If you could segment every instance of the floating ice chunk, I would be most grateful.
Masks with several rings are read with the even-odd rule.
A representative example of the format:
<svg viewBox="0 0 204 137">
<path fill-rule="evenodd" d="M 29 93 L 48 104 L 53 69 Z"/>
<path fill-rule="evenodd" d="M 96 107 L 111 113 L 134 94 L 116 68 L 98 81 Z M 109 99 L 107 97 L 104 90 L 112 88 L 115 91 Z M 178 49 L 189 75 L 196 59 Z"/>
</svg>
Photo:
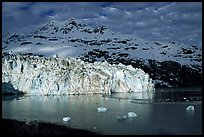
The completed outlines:
<svg viewBox="0 0 204 137">
<path fill-rule="evenodd" d="M 187 107 L 186 110 L 189 111 L 194 111 L 195 110 L 194 106 L 191 105 Z"/>
<path fill-rule="evenodd" d="M 127 115 L 117 116 L 119 115 L 116 116 L 118 120 L 123 121 L 127 119 L 128 118 L 138 117 L 137 116 L 137 114 L 133 112 L 128 112 L 128 114 Z"/>
<path fill-rule="evenodd" d="M 129 117 L 126 115 L 122 115 L 124 116 L 116 116 L 118 120 L 121 120 L 122 121 L 127 119 Z"/>
<path fill-rule="evenodd" d="M 63 117 L 63 121 L 67 122 L 68 121 L 72 119 L 69 117 Z"/>
<path fill-rule="evenodd" d="M 133 112 L 128 112 L 128 116 L 129 118 L 132 117 L 137 117 L 137 114 Z"/>
<path fill-rule="evenodd" d="M 108 109 L 104 107 L 100 107 L 96 109 L 99 111 L 97 112 L 106 112 L 107 110 Z"/>
</svg>

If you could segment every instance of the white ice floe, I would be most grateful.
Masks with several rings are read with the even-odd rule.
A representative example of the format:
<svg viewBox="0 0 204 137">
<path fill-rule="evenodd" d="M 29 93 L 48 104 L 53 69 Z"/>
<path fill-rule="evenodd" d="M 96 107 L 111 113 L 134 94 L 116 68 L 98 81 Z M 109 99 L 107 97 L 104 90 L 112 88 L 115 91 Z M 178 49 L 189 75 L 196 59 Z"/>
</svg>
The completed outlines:
<svg viewBox="0 0 204 137">
<path fill-rule="evenodd" d="M 189 106 L 185 109 L 188 111 L 194 111 L 195 109 L 196 108 L 192 105 Z"/>
<path fill-rule="evenodd" d="M 68 121 L 72 119 L 69 117 L 63 117 L 63 121 L 67 122 Z"/>
<path fill-rule="evenodd" d="M 104 107 L 100 107 L 96 109 L 99 111 L 97 112 L 106 112 L 107 110 L 108 109 Z"/>
<path fill-rule="evenodd" d="M 128 114 L 127 115 L 123 115 L 119 116 L 119 115 L 116 116 L 117 120 L 121 121 L 125 120 L 129 118 L 132 118 L 137 117 L 137 114 L 133 112 L 128 112 Z"/>
<path fill-rule="evenodd" d="M 128 112 L 128 116 L 129 118 L 132 117 L 137 117 L 137 114 L 133 112 Z"/>
</svg>

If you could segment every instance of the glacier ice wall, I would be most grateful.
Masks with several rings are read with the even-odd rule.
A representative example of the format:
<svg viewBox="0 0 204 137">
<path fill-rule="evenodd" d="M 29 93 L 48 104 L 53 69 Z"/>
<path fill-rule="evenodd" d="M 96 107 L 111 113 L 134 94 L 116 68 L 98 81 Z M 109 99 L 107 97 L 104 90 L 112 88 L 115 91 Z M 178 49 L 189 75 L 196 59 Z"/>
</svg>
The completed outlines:
<svg viewBox="0 0 204 137">
<path fill-rule="evenodd" d="M 78 59 L 70 58 L 66 58 L 64 59 L 55 57 L 47 58 L 37 56 L 29 55 L 18 55 L 11 54 L 5 53 L 2 58 L 2 83 L 7 83 L 13 86 L 16 91 L 20 91 L 26 93 L 30 95 L 53 95 L 60 94 L 64 95 L 71 94 L 91 94 L 98 93 L 109 94 L 113 92 L 149 92 L 154 90 L 154 86 L 151 79 L 147 73 L 140 69 L 136 69 L 131 66 L 126 66 L 121 64 L 117 65 L 112 65 L 105 62 L 102 63 L 98 62 L 92 63 L 88 63 Z M 7 92 L 8 90 L 4 90 L 1 92 Z M 15 92 L 14 90 L 9 92 Z"/>
</svg>

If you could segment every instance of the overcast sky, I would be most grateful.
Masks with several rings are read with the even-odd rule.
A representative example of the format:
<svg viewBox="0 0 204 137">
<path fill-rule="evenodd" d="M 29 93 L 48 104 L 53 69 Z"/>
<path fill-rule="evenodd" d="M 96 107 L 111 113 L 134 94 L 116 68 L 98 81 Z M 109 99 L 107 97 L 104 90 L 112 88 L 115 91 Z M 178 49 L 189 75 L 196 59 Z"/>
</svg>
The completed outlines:
<svg viewBox="0 0 204 137">
<path fill-rule="evenodd" d="M 202 41 L 202 2 L 58 2 L 60 3 L 54 2 L 2 2 L 2 33 L 11 32 L 28 33 L 39 27 L 39 25 L 42 25 L 52 20 L 66 20 L 70 18 L 83 19 L 89 25 L 93 27 L 104 25 L 110 29 L 115 32 L 126 34 L 132 34 L 139 37 L 150 40 L 163 41 L 169 42 L 170 41 L 177 41 L 186 44 L 193 45 L 191 44 L 201 45 Z"/>
</svg>

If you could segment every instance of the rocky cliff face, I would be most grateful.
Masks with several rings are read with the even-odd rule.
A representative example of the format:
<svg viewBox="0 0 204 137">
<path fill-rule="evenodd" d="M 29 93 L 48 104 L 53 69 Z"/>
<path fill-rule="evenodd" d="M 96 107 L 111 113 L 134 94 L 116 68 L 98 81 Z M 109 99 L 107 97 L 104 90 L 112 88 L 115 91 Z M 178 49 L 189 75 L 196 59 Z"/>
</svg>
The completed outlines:
<svg viewBox="0 0 204 137">
<path fill-rule="evenodd" d="M 72 94 L 89 94 L 98 93 L 109 94 L 113 92 L 148 92 L 154 90 L 154 86 L 151 79 L 150 80 L 149 75 L 140 69 L 136 69 L 131 66 L 126 66 L 121 64 L 117 65 L 111 65 L 106 62 L 100 63 L 101 62 L 89 63 L 85 62 L 79 59 L 69 58 L 64 59 L 55 57 L 48 58 L 40 57 L 39 56 L 14 54 L 3 53 L 2 62 L 2 82 L 4 87 L 3 92 L 14 92 L 20 91 L 26 93 L 30 95 L 37 95 Z M 5 84 L 10 85 L 5 87 Z M 15 89 L 15 91 L 13 90 L 10 89 Z M 11 88 L 7 88 L 10 86 Z"/>
</svg>

